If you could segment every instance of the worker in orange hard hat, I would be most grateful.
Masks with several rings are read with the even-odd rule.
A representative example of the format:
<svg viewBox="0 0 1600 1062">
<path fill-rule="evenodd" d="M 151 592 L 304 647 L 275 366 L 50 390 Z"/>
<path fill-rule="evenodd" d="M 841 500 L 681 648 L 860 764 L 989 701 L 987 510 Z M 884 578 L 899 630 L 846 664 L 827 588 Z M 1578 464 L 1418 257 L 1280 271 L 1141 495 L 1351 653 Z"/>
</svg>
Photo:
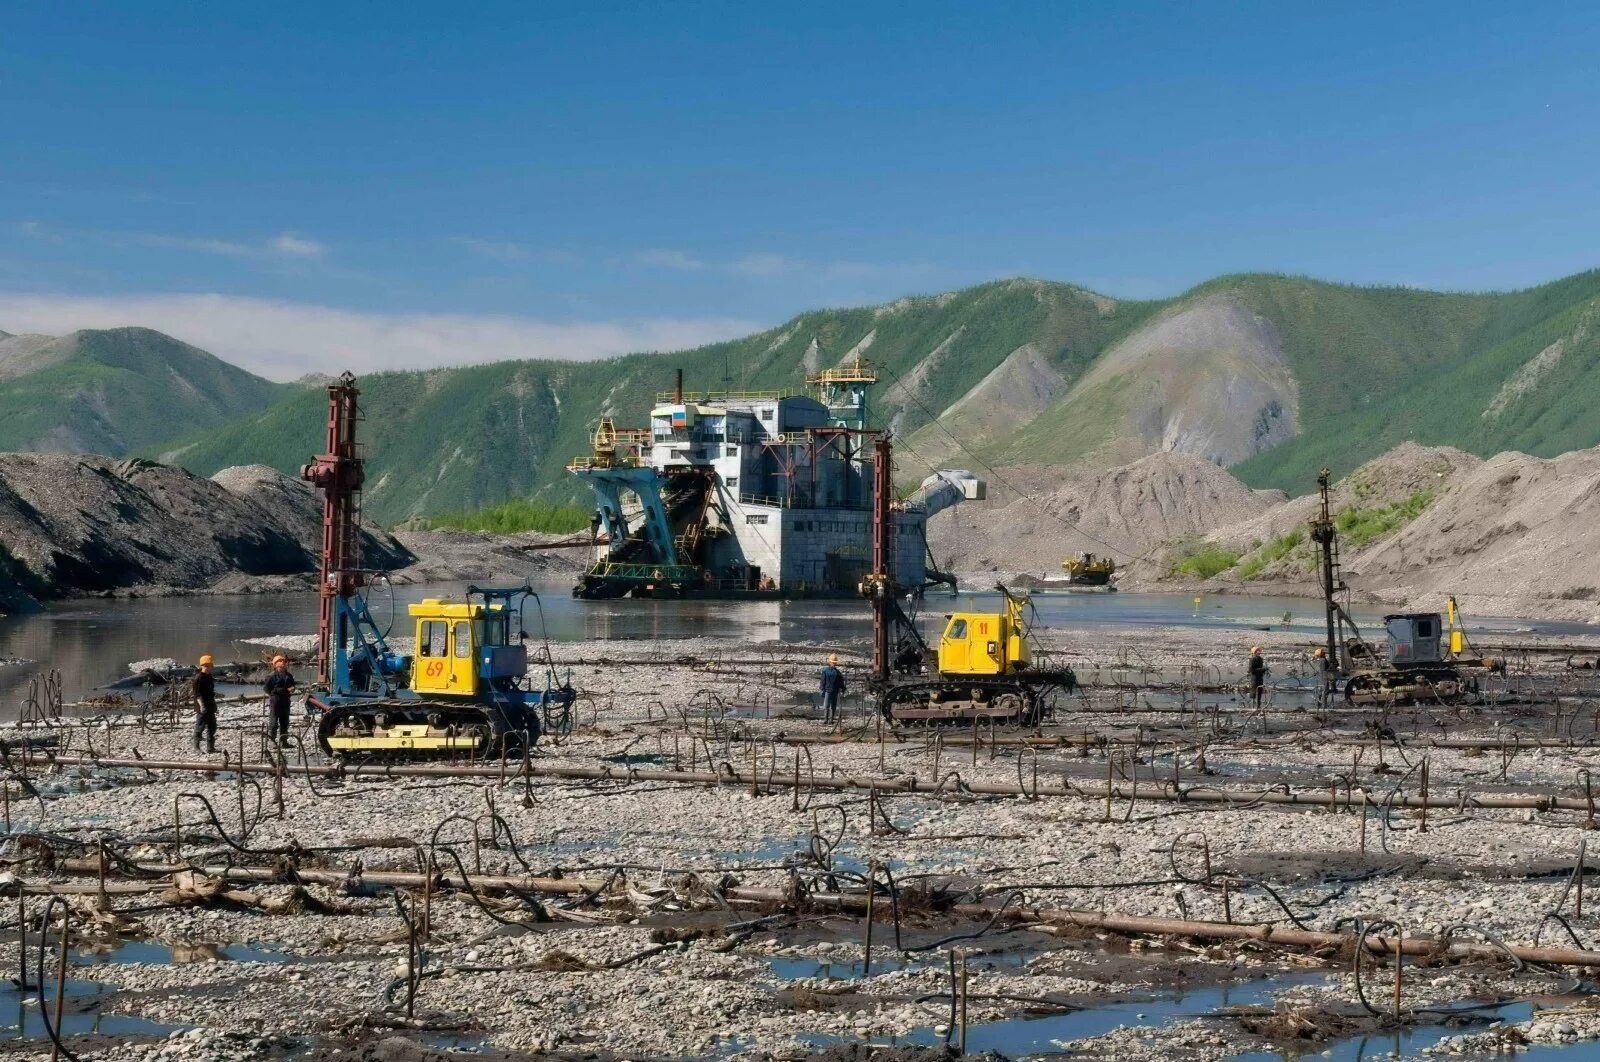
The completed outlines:
<svg viewBox="0 0 1600 1062">
<path fill-rule="evenodd" d="M 216 753 L 217 712 L 213 671 L 213 657 L 209 654 L 203 654 L 198 659 L 199 670 L 191 685 L 197 708 L 197 715 L 193 730 L 193 747 L 197 752 L 201 751 L 202 735 L 206 742 L 205 752 Z"/>
<path fill-rule="evenodd" d="M 839 721 L 839 701 L 845 690 L 845 681 L 842 673 L 837 666 L 839 658 L 837 654 L 829 654 L 826 664 L 820 673 L 819 690 L 822 703 L 824 724 L 833 725 Z"/>
<path fill-rule="evenodd" d="M 268 723 L 270 736 L 274 736 L 280 745 L 286 744 L 289 728 L 290 698 L 296 688 L 295 678 L 288 669 L 286 657 L 280 654 L 273 657 L 272 663 L 273 667 L 264 684 L 270 711 Z"/>
<path fill-rule="evenodd" d="M 1265 680 L 1269 670 L 1262 656 L 1262 647 L 1254 646 L 1251 650 L 1248 667 L 1248 673 L 1251 695 L 1254 707 L 1259 710 L 1263 700 Z"/>
</svg>

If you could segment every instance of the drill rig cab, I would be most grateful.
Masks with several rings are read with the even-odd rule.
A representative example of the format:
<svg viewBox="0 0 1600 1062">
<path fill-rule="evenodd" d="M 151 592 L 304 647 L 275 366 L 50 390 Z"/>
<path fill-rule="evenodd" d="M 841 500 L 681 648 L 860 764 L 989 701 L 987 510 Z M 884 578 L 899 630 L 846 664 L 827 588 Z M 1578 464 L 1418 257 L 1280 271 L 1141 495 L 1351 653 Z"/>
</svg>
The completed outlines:
<svg viewBox="0 0 1600 1062">
<path fill-rule="evenodd" d="M 1023 623 L 1023 611 L 1029 600 L 1026 596 L 1014 594 L 998 583 L 995 588 L 1005 597 L 1005 611 L 998 613 L 957 612 L 946 615 L 947 624 L 941 637 L 935 664 L 942 675 L 991 675 L 1006 674 L 1027 669 L 1031 661 L 1031 652 Z"/>
</svg>

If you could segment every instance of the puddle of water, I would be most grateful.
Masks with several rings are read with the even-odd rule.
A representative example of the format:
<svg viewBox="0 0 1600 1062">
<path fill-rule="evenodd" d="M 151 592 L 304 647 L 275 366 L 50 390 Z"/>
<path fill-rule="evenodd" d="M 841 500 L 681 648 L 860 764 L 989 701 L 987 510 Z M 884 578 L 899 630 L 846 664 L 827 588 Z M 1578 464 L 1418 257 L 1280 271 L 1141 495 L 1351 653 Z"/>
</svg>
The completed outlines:
<svg viewBox="0 0 1600 1062">
<path fill-rule="evenodd" d="M 966 1044 L 969 1053 L 992 1051 L 1008 1057 L 1058 1053 L 1066 1042 L 1099 1036 L 1123 1027 L 1157 1028 L 1170 1023 L 1232 1006 L 1271 1006 L 1271 992 L 1300 978 L 1277 978 L 1250 982 L 1242 985 L 1213 986 L 1182 992 L 1154 993 L 1132 1000 L 1060 1014 L 1015 1017 L 969 1026 Z M 900 1037 L 869 1038 L 869 1044 L 888 1046 L 936 1046 L 946 1042 L 930 1025 L 917 1027 Z M 801 1038 L 818 1049 L 852 1039 L 821 1035 Z"/>
<path fill-rule="evenodd" d="M 1449 1037 L 1461 1035 L 1494 1020 L 1508 1023 L 1526 1021 L 1534 1015 L 1534 1004 L 1525 1002 L 1512 1002 L 1499 1007 L 1463 1012 L 1483 1019 L 1463 1025 L 1434 1024 L 1415 1026 L 1350 1038 L 1323 1046 L 1318 1055 L 1336 1062 L 1359 1062 L 1364 1059 L 1381 1057 L 1391 1052 L 1398 1057 L 1416 1057 L 1425 1049 Z M 1273 1051 L 1243 1053 L 1233 1056 L 1228 1062 L 1276 1062 L 1302 1056 Z M 1517 1053 L 1518 1062 L 1533 1062 L 1540 1055 L 1535 1051 Z M 1551 1054 L 1560 1048 L 1550 1045 Z"/>
<path fill-rule="evenodd" d="M 298 961 L 294 955 L 272 945 L 256 943 L 169 945 L 148 941 L 123 941 L 98 949 L 74 949 L 69 956 L 70 965 L 164 964 L 221 961 L 282 963 Z M 68 979 L 65 986 L 69 1002 L 62 1017 L 60 1033 L 64 1036 L 95 1034 L 118 1036 L 146 1035 L 159 1038 L 193 1026 L 161 1023 L 142 1018 L 102 1012 L 101 1007 L 116 998 L 118 988 L 97 981 Z M 15 983 L 7 982 L 0 989 L 0 1039 L 31 1040 L 49 1037 L 39 1008 L 37 992 L 18 993 Z M 54 1007 L 53 983 L 46 995 L 46 1005 Z"/>
<path fill-rule="evenodd" d="M 642 764 L 655 765 L 662 765 L 670 762 L 672 757 L 663 753 L 620 753 L 598 757 L 603 762 L 625 765 L 638 765 Z"/>
<path fill-rule="evenodd" d="M 439 1050 L 472 1054 L 487 1052 L 492 1049 L 492 1045 L 485 1040 L 459 1033 L 441 1033 L 428 1036 L 421 1041 L 427 1045 Z"/>
<path fill-rule="evenodd" d="M 755 845 L 739 849 L 711 848 L 688 849 L 685 854 L 693 857 L 721 862 L 742 861 L 758 864 L 781 864 L 788 860 L 804 861 L 808 846 L 809 834 L 798 834 L 791 836 L 767 836 Z M 868 862 L 845 850 L 854 840 L 848 837 L 832 854 L 833 868 L 838 871 L 866 875 Z M 902 864 L 896 863 L 897 872 Z"/>
<path fill-rule="evenodd" d="M 1105 1035 L 1123 1027 L 1154 1030 L 1170 1024 L 1232 1008 L 1274 1006 L 1273 992 L 1295 983 L 1315 983 L 1316 974 L 1254 981 L 1239 985 L 1205 987 L 1183 992 L 1151 993 L 1132 1000 L 1061 1014 L 1013 1017 L 968 1027 L 967 1045 L 968 1052 L 994 1051 L 1010 1058 L 1061 1052 L 1069 1042 Z M 1229 1062 L 1287 1062 L 1313 1055 L 1339 1062 L 1355 1062 L 1393 1052 L 1395 1057 L 1414 1057 L 1442 1040 L 1495 1020 L 1509 1023 L 1528 1020 L 1535 1013 L 1532 1002 L 1510 1002 L 1498 1007 L 1460 1011 L 1475 1020 L 1460 1024 L 1438 1023 L 1349 1038 L 1338 1042 L 1305 1045 L 1305 1049 L 1283 1052 L 1272 1050 L 1243 1052 L 1230 1057 Z M 937 1046 L 945 1041 L 929 1026 L 921 1026 L 900 1037 L 869 1039 L 870 1044 L 888 1046 Z M 816 1048 L 848 1041 L 852 1038 L 831 1036 L 801 1037 Z M 1548 1062 L 1536 1048 L 1526 1062 Z"/>
<path fill-rule="evenodd" d="M 802 956 L 771 956 L 766 959 L 774 976 L 784 980 L 815 979 L 838 980 L 854 980 L 863 977 L 863 962 L 858 960 L 833 960 Z M 1024 948 L 985 955 L 970 955 L 968 961 L 969 969 L 1019 969 L 1041 953 L 1039 949 Z M 873 970 L 878 973 L 904 969 L 943 968 L 948 960 L 940 953 L 934 956 L 885 955 L 874 959 Z"/>
<path fill-rule="evenodd" d="M 139 1017 L 102 1013 L 102 1000 L 93 997 L 104 997 L 107 1002 L 115 998 L 115 989 L 97 982 L 68 979 L 65 992 L 70 1000 L 93 999 L 88 1008 L 74 1012 L 83 1003 L 68 1004 L 58 1031 L 63 1037 L 98 1033 L 113 1036 L 146 1035 L 164 1039 L 173 1031 L 193 1028 L 188 1025 L 158 1023 Z M 7 981 L 0 991 L 0 1040 L 31 1040 L 48 1038 L 48 1034 L 38 1002 L 39 994 L 33 990 L 20 995 L 13 983 Z M 53 984 L 45 997 L 45 1004 L 54 1008 Z"/>
<path fill-rule="evenodd" d="M 151 964 L 160 965 L 220 961 L 281 963 L 298 961 L 297 957 L 276 946 L 259 943 L 237 943 L 215 944 L 205 943 L 168 945 L 149 941 L 124 941 L 109 947 L 79 950 L 72 953 L 73 964 L 95 965 Z"/>
</svg>

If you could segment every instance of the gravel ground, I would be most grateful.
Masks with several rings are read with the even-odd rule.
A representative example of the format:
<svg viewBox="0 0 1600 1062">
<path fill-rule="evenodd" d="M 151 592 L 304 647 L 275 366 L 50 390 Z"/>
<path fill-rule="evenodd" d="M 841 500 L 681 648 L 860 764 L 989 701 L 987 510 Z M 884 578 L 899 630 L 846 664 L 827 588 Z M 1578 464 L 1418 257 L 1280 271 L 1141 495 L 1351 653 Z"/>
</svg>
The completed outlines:
<svg viewBox="0 0 1600 1062">
<path fill-rule="evenodd" d="M 555 656 L 582 691 L 573 734 L 541 743 L 535 766 L 750 769 L 772 780 L 841 775 L 1012 783 L 1038 775 L 1042 799 L 891 795 L 875 816 L 864 793 L 638 783 L 507 778 L 287 777 L 280 818 L 272 781 L 213 774 L 108 767 L 29 774 L 39 799 L 10 795 L 11 829 L 56 838 L 114 837 L 128 859 L 169 860 L 177 800 L 186 862 L 412 870 L 433 834 L 472 872 L 607 879 L 598 902 L 543 896 L 538 914 L 517 899 L 434 896 L 414 1015 L 404 1015 L 408 936 L 394 896 L 351 875 L 346 885 L 239 884 L 245 900 L 196 903 L 155 892 L 111 897 L 119 922 L 93 914 L 94 896 L 75 897 L 77 933 L 163 944 L 198 962 L 116 961 L 73 966 L 74 980 L 115 986 L 105 1011 L 159 1024 L 117 1039 L 76 1038 L 81 1058 L 449 1058 L 463 1044 L 500 1057 L 803 1057 L 902 1037 L 933 1044 L 949 1027 L 949 951 L 970 951 L 968 1020 L 974 1035 L 1027 1011 L 1075 1009 L 995 1048 L 1004 1054 L 1219 1060 L 1250 1049 L 1311 1050 L 1382 1023 L 1358 1004 L 1347 956 L 1317 957 L 1258 944 L 1145 940 L 995 916 L 993 924 L 936 913 L 911 899 L 941 886 L 1001 906 L 1057 907 L 1139 916 L 1338 928 L 1355 919 L 1395 919 L 1409 936 L 1571 944 L 1554 910 L 1586 944 L 1597 932 L 1568 889 L 1587 818 L 1583 811 L 1472 807 L 1474 794 L 1581 795 L 1600 748 L 1422 749 L 1433 737 L 1588 737 L 1600 703 L 1559 657 L 1492 682 L 1500 701 L 1537 686 L 1544 703 L 1320 714 L 1291 689 L 1311 661 L 1292 633 L 1259 632 L 1278 684 L 1265 717 L 1247 712 L 1237 693 L 1237 632 L 1126 630 L 1051 634 L 1097 690 L 1063 701 L 1048 732 L 1068 739 L 1061 748 L 968 747 L 964 730 L 885 740 L 857 704 L 841 735 L 824 730 L 811 707 L 815 668 L 827 645 L 709 640 L 559 644 Z M 1258 795 L 1284 784 L 1309 792 L 1417 793 L 1425 753 L 1431 793 L 1459 807 L 1383 814 L 1274 805 L 1114 800 L 1068 791 L 1103 786 L 1107 772 L 1152 793 L 1178 773 L 1183 783 Z M 1418 958 L 1404 973 L 1404 1009 L 1557 996 L 1572 989 L 1569 975 L 1502 963 L 1451 966 Z M 891 868 L 907 898 L 897 950 L 890 912 L 878 910 L 872 977 L 861 978 L 864 921 L 819 907 L 791 916 L 778 905 L 725 899 L 727 887 L 852 889 L 871 866 Z M 194 758 L 184 717 L 108 716 L 57 735 L 68 748 L 109 757 Z M 1536 1018 L 1465 1029 L 1430 1050 L 1478 1055 L 1519 1040 L 1553 1043 L 1600 1037 L 1600 1012 L 1565 997 Z M 225 705 L 221 747 L 259 759 L 261 706 Z M 1171 996 L 1222 987 L 1256 994 L 1257 1004 L 1220 1010 L 1204 995 L 1188 1010 Z M 1107 689 L 1134 680 L 1202 683 L 1215 691 Z M 1393 971 L 1369 967 L 1368 998 L 1387 1008 Z M 1080 735 L 1112 729 L 1129 743 L 1111 751 Z M 189 793 L 209 800 L 234 848 Z M 50 873 L 33 863 L 17 871 L 30 882 Z M 0 943 L 15 955 L 15 913 Z M 862 657 L 845 654 L 857 690 Z M 6 855 L 25 858 L 30 844 L 12 840 Z"/>
</svg>

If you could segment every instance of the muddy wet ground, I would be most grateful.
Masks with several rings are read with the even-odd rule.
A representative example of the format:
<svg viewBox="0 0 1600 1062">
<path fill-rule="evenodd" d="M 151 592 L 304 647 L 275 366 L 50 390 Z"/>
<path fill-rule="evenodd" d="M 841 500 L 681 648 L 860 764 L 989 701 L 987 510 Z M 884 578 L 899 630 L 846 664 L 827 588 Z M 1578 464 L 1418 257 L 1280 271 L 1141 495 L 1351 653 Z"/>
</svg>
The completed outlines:
<svg viewBox="0 0 1600 1062">
<path fill-rule="evenodd" d="M 1264 712 L 1253 712 L 1238 693 L 1236 634 L 1122 630 L 1070 654 L 1090 688 L 1063 701 L 1040 730 L 884 730 L 857 704 L 841 729 L 824 728 L 810 704 L 820 646 L 702 639 L 556 645 L 583 694 L 569 732 L 547 735 L 530 762 L 406 773 L 374 767 L 322 775 L 313 742 L 292 747 L 276 772 L 257 704 L 225 707 L 221 756 L 196 756 L 181 709 L 100 707 L 55 723 L 5 730 L 6 877 L 0 879 L 0 971 L 20 967 L 19 924 L 28 928 L 29 987 L 0 989 L 0 1055 L 44 1059 L 51 1046 L 37 987 L 45 918 L 44 994 L 53 1015 L 62 911 L 70 928 L 62 1043 L 81 1058 L 936 1058 L 957 1047 L 997 1056 L 1213 1059 L 1366 1049 L 1472 1053 L 1600 1038 L 1600 1011 L 1589 1007 L 1589 967 L 1525 963 L 1495 949 L 1537 943 L 1584 951 L 1600 937 L 1587 845 L 1600 675 L 1570 670 L 1560 655 L 1521 654 L 1478 704 L 1355 709 L 1313 701 L 1309 649 L 1297 635 L 1262 633 L 1277 684 Z M 1434 955 L 1406 956 L 1396 1008 L 1390 958 L 1366 955 L 1358 991 L 1350 947 L 1311 948 L 1069 925 L 1052 911 L 1345 932 L 1364 924 L 1441 942 Z M 1446 961 L 1449 941 L 1486 944 L 1473 961 Z M 138 766 L 138 761 L 205 761 L 210 770 Z M 611 778 L 561 777 L 606 767 Z"/>
</svg>

